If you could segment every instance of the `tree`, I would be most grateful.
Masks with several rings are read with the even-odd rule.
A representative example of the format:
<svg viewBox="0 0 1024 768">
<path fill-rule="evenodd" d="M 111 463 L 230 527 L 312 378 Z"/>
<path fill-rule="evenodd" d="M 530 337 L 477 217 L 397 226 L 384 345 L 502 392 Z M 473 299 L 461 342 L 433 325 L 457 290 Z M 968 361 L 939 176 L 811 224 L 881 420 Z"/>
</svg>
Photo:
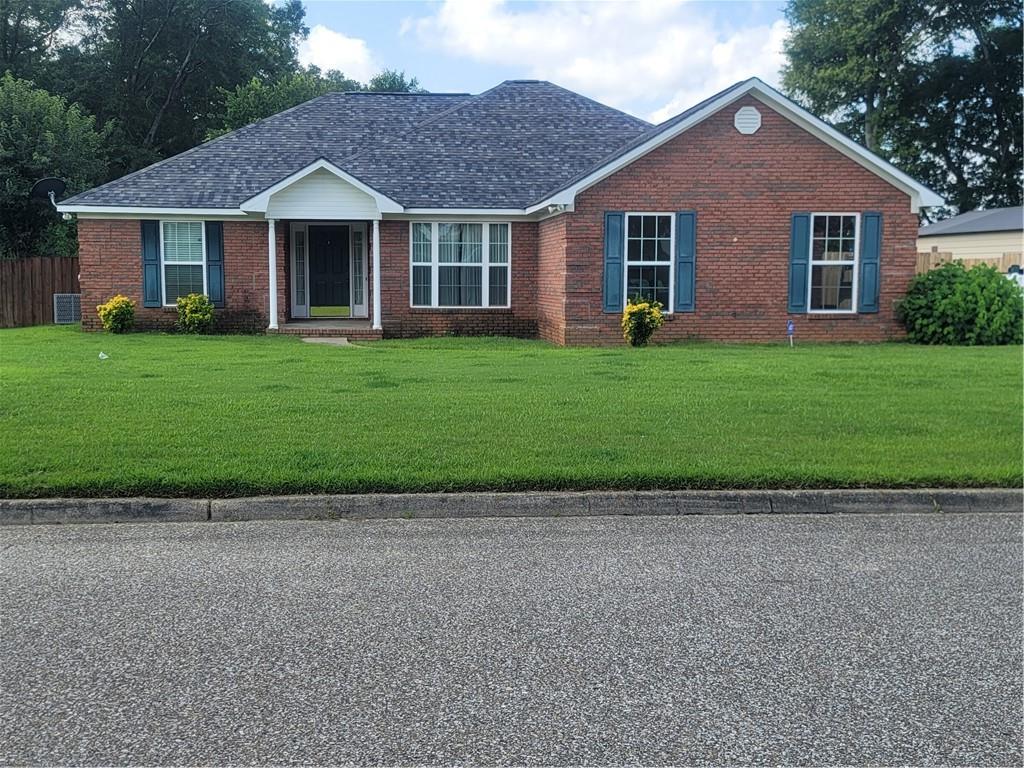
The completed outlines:
<svg viewBox="0 0 1024 768">
<path fill-rule="evenodd" d="M 67 24 L 69 15 L 79 6 L 78 0 L 0 0 L 0 74 L 10 72 L 16 76 L 28 79 L 36 78 L 43 61 L 55 47 L 57 35 Z"/>
<path fill-rule="evenodd" d="M 329 71 L 323 76 L 315 66 L 282 77 L 270 83 L 266 83 L 255 77 L 245 84 L 237 86 L 232 90 L 221 89 L 223 104 L 219 127 L 208 130 L 207 135 L 208 139 L 239 128 L 295 106 L 309 100 L 333 91 L 361 90 L 363 86 L 357 81 L 347 78 L 338 71 Z"/>
<path fill-rule="evenodd" d="M 788 61 L 783 70 L 783 88 L 818 114 L 830 115 L 840 129 L 935 188 L 959 212 L 979 207 L 1021 204 L 1022 127 L 1021 104 L 1022 35 L 1020 6 L 1003 0 L 953 0 L 929 3 L 910 0 L 790 0 L 786 11 L 792 30 L 785 46 Z"/>
<path fill-rule="evenodd" d="M 960 211 L 1021 204 L 1022 138 L 1021 75 L 1023 64 L 1020 27 L 997 23 L 977 34 L 974 45 L 947 46 L 934 60 L 911 70 L 892 131 L 892 159 L 915 177 L 943 193 L 951 210 Z"/>
<path fill-rule="evenodd" d="M 223 102 L 222 121 L 219 127 L 210 129 L 207 133 L 207 139 L 212 138 L 265 118 L 309 100 L 333 91 L 424 92 L 420 87 L 416 78 L 407 78 L 403 71 L 385 70 L 364 85 L 335 70 L 322 74 L 317 67 L 311 66 L 304 70 L 289 74 L 268 83 L 256 78 L 231 90 L 220 89 Z"/>
<path fill-rule="evenodd" d="M 427 92 L 419 86 L 418 78 L 406 78 L 404 71 L 386 69 L 372 78 L 366 86 L 365 90 L 373 92 L 420 93 Z"/>
<path fill-rule="evenodd" d="M 87 189 L 106 176 L 104 149 L 107 128 L 97 131 L 95 117 L 86 114 L 76 105 L 70 105 L 63 99 L 8 74 L 0 78 L 0 257 L 39 255 L 69 255 L 75 252 L 74 223 L 64 222 L 48 202 L 29 199 L 29 193 L 34 181 L 54 175 L 65 180 L 71 193 Z"/>
<path fill-rule="evenodd" d="M 194 146 L 220 121 L 208 108 L 219 99 L 219 89 L 231 89 L 256 77 L 270 80 L 295 70 L 297 43 L 308 31 L 303 25 L 304 10 L 299 0 L 271 6 L 262 0 L 85 0 L 77 20 L 83 31 L 82 40 L 59 49 L 55 79 L 68 84 L 67 97 L 82 104 L 102 121 L 116 120 L 111 170 L 117 175 Z"/>
<path fill-rule="evenodd" d="M 783 87 L 806 102 L 820 113 L 834 115 L 840 128 L 876 152 L 880 150 L 881 134 L 898 101 L 902 70 L 910 52 L 919 46 L 924 30 L 924 19 L 920 4 L 911 0 L 790 0 L 786 12 L 792 31 L 784 46 L 787 62 L 783 68 Z"/>
</svg>

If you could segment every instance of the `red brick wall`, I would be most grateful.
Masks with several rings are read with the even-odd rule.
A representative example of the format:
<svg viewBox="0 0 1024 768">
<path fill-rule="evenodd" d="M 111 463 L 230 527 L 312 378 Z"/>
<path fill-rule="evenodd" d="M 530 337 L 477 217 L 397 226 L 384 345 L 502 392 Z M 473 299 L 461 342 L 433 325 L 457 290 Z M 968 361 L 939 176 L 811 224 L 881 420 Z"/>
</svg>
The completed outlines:
<svg viewBox="0 0 1024 768">
<path fill-rule="evenodd" d="M 269 315 L 268 290 L 269 283 L 267 246 L 268 226 L 266 222 L 224 221 L 225 308 L 217 313 L 228 318 L 237 330 L 261 332 L 267 328 Z M 279 324 L 286 322 L 288 315 L 288 251 L 286 247 L 287 222 L 278 221 L 275 226 L 275 238 L 277 242 L 277 283 Z"/>
<path fill-rule="evenodd" d="M 530 222 L 515 222 L 511 229 L 512 248 L 511 259 L 511 307 L 507 309 L 435 309 L 410 307 L 410 225 L 408 221 L 389 220 L 380 223 L 382 279 L 381 285 L 383 330 L 386 337 L 407 337 L 448 334 L 465 335 L 502 335 L 532 337 L 537 334 L 537 224 Z"/>
<path fill-rule="evenodd" d="M 872 341 L 903 335 L 894 315 L 894 304 L 903 294 L 915 270 L 918 216 L 911 212 L 908 196 L 782 117 L 767 106 L 747 96 L 579 195 L 573 214 L 566 214 L 566 321 L 565 344 L 622 343 L 618 314 L 602 313 L 603 217 L 606 210 L 645 211 L 697 210 L 696 313 L 672 315 L 655 338 L 665 340 L 695 337 L 726 341 L 784 341 L 787 318 L 795 319 L 797 339 Z M 880 312 L 876 314 L 838 315 L 787 315 L 789 245 L 791 213 L 798 211 L 862 212 L 872 210 L 883 212 Z M 753 104 L 762 114 L 762 128 L 753 135 L 742 135 L 733 128 L 733 113 L 744 104 Z"/>
<path fill-rule="evenodd" d="M 82 300 L 83 330 L 97 330 L 101 327 L 94 308 L 119 292 L 136 302 L 136 327 L 142 329 L 168 329 L 174 325 L 177 316 L 174 307 L 148 308 L 143 306 L 141 248 L 141 226 L 139 220 L 114 220 L 80 219 L 78 225 Z M 268 315 L 267 226 L 265 222 L 224 221 L 225 307 L 216 310 L 218 330 L 256 332 L 266 329 Z M 287 316 L 285 227 L 280 223 L 277 228 L 279 318 L 282 323 Z"/>
<path fill-rule="evenodd" d="M 537 305 L 538 335 L 546 340 L 559 344 L 565 344 L 566 254 L 566 226 L 569 218 L 565 215 L 541 221 L 538 226 L 538 274 Z"/>
<path fill-rule="evenodd" d="M 449 333 L 539 336 L 556 343 L 622 343 L 618 314 L 602 313 L 603 212 L 697 210 L 696 312 L 671 316 L 657 336 L 660 341 L 695 337 L 727 341 L 780 341 L 786 336 L 790 219 L 793 211 L 879 211 L 883 213 L 880 313 L 853 315 L 794 315 L 797 339 L 880 340 L 903 335 L 893 312 L 915 270 L 917 215 L 910 211 L 908 196 L 748 96 L 579 195 L 574 212 L 535 223 L 517 222 L 512 225 L 511 308 L 479 310 L 410 308 L 408 221 L 381 221 L 382 314 L 385 336 L 402 337 Z M 175 310 L 143 308 L 139 221 L 83 219 L 79 223 L 84 328 L 96 329 L 95 306 L 119 291 L 136 301 L 140 328 L 169 327 L 175 320 Z M 261 330 L 267 326 L 266 222 L 224 222 L 226 307 L 218 313 L 222 330 Z M 287 222 L 277 224 L 279 322 L 289 315 Z M 762 129 L 750 136 L 739 134 L 732 126 L 734 112 L 743 104 L 754 104 L 762 114 Z"/>
<path fill-rule="evenodd" d="M 143 327 L 158 323 L 161 318 L 160 310 L 143 309 L 142 304 L 141 227 L 139 221 L 80 219 L 78 225 L 82 327 L 86 330 L 102 329 L 95 308 L 118 293 L 136 301 L 136 321 Z"/>
</svg>

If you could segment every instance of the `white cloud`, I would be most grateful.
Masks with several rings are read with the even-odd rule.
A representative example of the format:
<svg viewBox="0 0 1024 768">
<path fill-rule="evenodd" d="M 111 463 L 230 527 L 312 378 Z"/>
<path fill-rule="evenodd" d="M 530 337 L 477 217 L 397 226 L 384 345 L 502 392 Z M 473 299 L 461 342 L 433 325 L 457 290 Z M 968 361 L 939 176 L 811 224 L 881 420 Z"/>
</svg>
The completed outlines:
<svg viewBox="0 0 1024 768">
<path fill-rule="evenodd" d="M 303 65 L 315 65 L 324 71 L 337 69 L 349 77 L 365 82 L 382 70 L 374 59 L 369 48 L 364 40 L 347 36 L 323 25 L 315 25 L 310 31 L 309 37 L 300 44 L 298 56 Z"/>
<path fill-rule="evenodd" d="M 408 20 L 401 27 L 404 35 L 414 35 L 421 45 L 454 57 L 517 69 L 524 76 L 547 79 L 658 123 L 736 81 L 755 75 L 775 85 L 783 58 L 781 49 L 787 30 L 785 22 L 728 28 L 707 6 L 689 4 L 681 0 L 660 0 L 645 2 L 604 2 L 594 1 L 523 6 L 498 0 L 445 0 L 432 15 Z M 741 16 L 745 7 L 735 4 L 733 14 Z"/>
</svg>

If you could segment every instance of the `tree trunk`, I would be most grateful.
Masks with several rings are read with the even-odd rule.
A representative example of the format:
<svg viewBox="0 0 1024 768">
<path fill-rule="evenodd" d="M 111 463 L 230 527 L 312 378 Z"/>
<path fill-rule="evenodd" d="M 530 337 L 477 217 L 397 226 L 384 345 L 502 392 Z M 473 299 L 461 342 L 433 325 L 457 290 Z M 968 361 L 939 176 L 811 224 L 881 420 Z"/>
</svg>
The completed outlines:
<svg viewBox="0 0 1024 768">
<path fill-rule="evenodd" d="M 866 100 L 866 104 L 864 122 L 864 136 L 865 146 L 871 151 L 877 153 L 878 144 L 877 131 L 877 110 L 874 103 L 874 96 L 869 96 Z"/>
<path fill-rule="evenodd" d="M 187 75 L 189 66 L 196 46 L 202 35 L 201 30 L 193 39 L 184 59 L 176 72 L 175 78 L 154 118 L 143 142 L 143 147 L 148 149 L 152 147 L 155 141 L 157 133 L 163 118 L 168 108 L 177 97 Z"/>
</svg>

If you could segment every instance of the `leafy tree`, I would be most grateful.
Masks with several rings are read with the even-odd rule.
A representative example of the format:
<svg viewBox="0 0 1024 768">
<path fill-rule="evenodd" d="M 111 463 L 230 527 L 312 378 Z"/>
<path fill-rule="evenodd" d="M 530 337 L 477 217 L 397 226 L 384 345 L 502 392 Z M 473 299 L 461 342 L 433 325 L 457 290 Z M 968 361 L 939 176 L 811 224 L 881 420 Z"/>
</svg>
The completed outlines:
<svg viewBox="0 0 1024 768">
<path fill-rule="evenodd" d="M 1023 64 L 1020 27 L 1001 24 L 984 29 L 973 46 L 947 47 L 933 61 L 907 71 L 908 86 L 904 91 L 892 129 L 892 159 L 915 177 L 943 193 L 952 210 L 965 211 L 981 208 L 1021 204 L 1022 134 L 1021 75 Z"/>
<path fill-rule="evenodd" d="M 55 46 L 58 33 L 65 28 L 73 11 L 80 5 L 79 0 L 0 0 L 0 75 L 7 71 L 19 77 L 30 79 L 38 78 L 43 61 Z"/>
<path fill-rule="evenodd" d="M 54 79 L 69 84 L 66 95 L 97 115 L 100 120 L 116 120 L 111 157 L 115 175 L 196 145 L 219 120 L 207 107 L 218 99 L 219 89 L 230 89 L 253 78 L 272 79 L 295 70 L 297 43 L 308 31 L 303 25 L 304 10 L 299 0 L 271 6 L 260 0 L 85 0 L 77 19 L 83 33 L 79 42 L 60 48 Z"/>
<path fill-rule="evenodd" d="M 254 77 L 250 81 L 231 90 L 221 89 L 221 94 L 224 104 L 222 124 L 217 128 L 210 129 L 206 134 L 209 139 L 265 118 L 316 97 L 335 91 L 423 92 L 416 78 L 407 78 L 403 72 L 386 69 L 364 85 L 334 70 L 322 74 L 317 67 L 311 66 L 304 70 L 289 74 L 268 83 Z"/>
<path fill-rule="evenodd" d="M 64 179 L 72 193 L 92 186 L 106 175 L 104 151 L 107 128 L 97 131 L 95 118 L 86 114 L 76 105 L 69 105 L 64 99 L 33 87 L 32 83 L 7 74 L 0 79 L 0 257 L 39 255 L 67 255 L 75 253 L 74 224 L 63 221 L 48 202 L 29 199 L 31 184 L 43 177 L 54 176 Z"/>
<path fill-rule="evenodd" d="M 220 89 L 224 106 L 219 128 L 210 129 L 207 133 L 208 139 L 239 128 L 332 91 L 361 90 L 363 86 L 357 81 L 347 78 L 339 72 L 331 70 L 322 76 L 315 66 L 282 77 L 270 83 L 266 83 L 255 77 L 245 84 L 237 86 L 232 90 Z"/>
<path fill-rule="evenodd" d="M 900 73 L 906 62 L 907 52 L 917 48 L 923 35 L 924 19 L 920 4 L 911 0 L 790 0 L 786 12 L 793 31 L 784 46 L 788 60 L 783 69 L 783 85 L 790 93 L 800 96 L 820 112 L 835 116 L 840 127 L 863 142 L 872 151 L 878 151 L 881 139 L 880 130 L 895 109 L 901 84 Z"/>
<path fill-rule="evenodd" d="M 386 69 L 372 78 L 366 86 L 365 90 L 373 92 L 420 93 L 426 92 L 420 87 L 417 77 L 407 78 L 404 71 Z"/>
<path fill-rule="evenodd" d="M 785 47 L 788 60 L 783 70 L 783 89 L 815 111 L 830 116 L 842 130 L 931 185 L 959 211 L 981 206 L 1019 205 L 1021 200 L 1022 133 L 1021 102 L 1022 35 L 1020 6 L 1004 0 L 950 0 L 944 3 L 909 0 L 789 0 L 786 11 L 792 30 Z"/>
</svg>

